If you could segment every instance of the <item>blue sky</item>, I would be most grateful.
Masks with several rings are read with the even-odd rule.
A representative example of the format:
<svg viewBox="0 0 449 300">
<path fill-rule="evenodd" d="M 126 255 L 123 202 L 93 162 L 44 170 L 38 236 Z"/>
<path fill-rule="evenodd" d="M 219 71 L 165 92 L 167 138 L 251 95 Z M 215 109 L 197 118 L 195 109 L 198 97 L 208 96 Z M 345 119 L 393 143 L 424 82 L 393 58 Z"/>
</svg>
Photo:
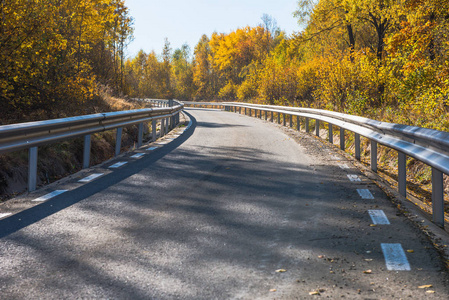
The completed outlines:
<svg viewBox="0 0 449 300">
<path fill-rule="evenodd" d="M 126 4 L 130 10 L 130 14 L 134 19 L 134 40 L 128 47 L 128 56 L 134 56 L 141 48 L 147 53 L 154 50 L 157 54 L 161 53 L 165 37 L 167 37 L 173 49 L 180 48 L 185 42 L 189 45 L 192 51 L 203 34 L 211 35 L 214 31 L 228 33 L 240 27 L 251 26 L 257 26 L 261 21 L 261 17 L 265 13 L 276 19 L 278 26 L 289 34 L 301 29 L 292 15 L 297 5 L 297 0 L 277 0 L 273 1 L 259 0 L 163 0 L 156 1 L 152 0 L 126 0 Z"/>
</svg>

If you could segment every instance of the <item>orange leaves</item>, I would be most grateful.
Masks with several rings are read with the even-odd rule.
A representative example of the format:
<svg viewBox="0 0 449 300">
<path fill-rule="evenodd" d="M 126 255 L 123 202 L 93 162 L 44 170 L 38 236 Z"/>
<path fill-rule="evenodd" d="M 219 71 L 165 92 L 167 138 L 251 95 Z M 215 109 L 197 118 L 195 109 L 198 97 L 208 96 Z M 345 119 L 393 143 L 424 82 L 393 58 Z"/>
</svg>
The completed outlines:
<svg viewBox="0 0 449 300">
<path fill-rule="evenodd" d="M 12 111 L 27 114 L 36 109 L 59 112 L 67 115 L 85 112 L 79 104 L 92 99 L 96 95 L 97 78 L 102 77 L 103 81 L 114 82 L 120 69 L 113 64 L 119 63 L 121 50 L 120 46 L 133 31 L 129 27 L 125 30 L 113 24 L 129 24 L 130 20 L 123 0 L 95 0 L 61 1 L 55 6 L 48 1 L 28 0 L 13 0 L 2 6 L 2 34 L 0 38 L 0 78 L 4 78 L 0 86 L 0 97 L 2 97 L 2 112 Z"/>
<path fill-rule="evenodd" d="M 238 76 L 243 67 L 247 66 L 252 62 L 257 62 L 263 59 L 267 52 L 268 44 L 271 37 L 270 33 L 260 26 L 256 27 L 247 27 L 234 31 L 229 34 L 213 34 L 210 43 L 213 59 L 213 65 L 216 70 L 221 72 L 223 76 L 235 82 L 238 82 Z"/>
</svg>

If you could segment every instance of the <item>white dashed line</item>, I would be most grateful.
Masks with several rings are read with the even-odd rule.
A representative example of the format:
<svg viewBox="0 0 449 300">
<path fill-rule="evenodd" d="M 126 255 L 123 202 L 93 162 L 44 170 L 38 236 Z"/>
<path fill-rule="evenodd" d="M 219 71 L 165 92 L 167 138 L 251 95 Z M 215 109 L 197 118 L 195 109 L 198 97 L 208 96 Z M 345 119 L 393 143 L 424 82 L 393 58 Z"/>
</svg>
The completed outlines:
<svg viewBox="0 0 449 300">
<path fill-rule="evenodd" d="M 4 218 L 12 214 L 13 213 L 0 213 L 0 219 Z"/>
<path fill-rule="evenodd" d="M 397 243 L 382 243 L 381 245 L 385 260 L 387 269 L 391 271 L 410 271 L 411 268 L 401 244 Z"/>
<path fill-rule="evenodd" d="M 67 190 L 56 190 L 52 192 L 42 196 L 31 201 L 36 202 L 41 202 L 46 201 L 63 193 L 67 192 Z"/>
<path fill-rule="evenodd" d="M 109 167 L 110 168 L 118 168 L 128 163 L 126 162 L 118 162 L 114 164 Z"/>
<path fill-rule="evenodd" d="M 342 169 L 349 169 L 349 166 L 346 164 L 339 164 L 339 167 Z"/>
<path fill-rule="evenodd" d="M 390 223 L 388 219 L 383 210 L 368 210 L 368 212 L 373 222 L 373 224 L 384 225 L 389 225 Z"/>
<path fill-rule="evenodd" d="M 361 182 L 361 179 L 357 176 L 359 175 L 351 174 L 347 174 L 348 179 L 352 182 Z"/>
<path fill-rule="evenodd" d="M 359 194 L 362 199 L 374 199 L 374 197 L 371 192 L 367 189 L 357 189 L 358 194 Z"/>
<path fill-rule="evenodd" d="M 86 183 L 91 181 L 103 175 L 105 173 L 93 173 L 95 174 L 91 174 L 91 175 L 84 178 L 78 181 L 79 182 Z"/>
<path fill-rule="evenodd" d="M 158 148 L 159 147 L 148 147 L 150 148 L 146 148 L 145 150 L 150 151 L 152 151 Z"/>
<path fill-rule="evenodd" d="M 136 154 L 131 156 L 131 158 L 139 158 L 145 155 L 145 153 L 138 153 Z"/>
</svg>

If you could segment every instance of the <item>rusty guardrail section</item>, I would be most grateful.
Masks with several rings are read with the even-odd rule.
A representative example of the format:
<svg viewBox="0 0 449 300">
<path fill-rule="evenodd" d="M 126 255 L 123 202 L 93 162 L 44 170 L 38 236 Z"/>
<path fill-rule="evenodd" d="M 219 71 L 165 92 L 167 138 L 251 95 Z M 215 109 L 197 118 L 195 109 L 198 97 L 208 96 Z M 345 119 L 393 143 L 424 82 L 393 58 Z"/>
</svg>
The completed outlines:
<svg viewBox="0 0 449 300">
<path fill-rule="evenodd" d="M 159 120 L 161 123 L 161 135 L 165 134 L 179 122 L 179 114 L 185 105 L 174 100 L 157 100 L 157 104 L 165 107 L 160 107 L 125 111 L 94 114 L 74 117 L 41 121 L 15 124 L 0 126 L 0 153 L 5 153 L 25 149 L 29 149 L 29 160 L 28 191 L 32 191 L 36 189 L 37 174 L 37 160 L 38 146 L 52 143 L 76 137 L 84 136 L 84 145 L 83 168 L 89 167 L 90 163 L 91 134 L 109 130 L 117 129 L 116 140 L 115 155 L 120 154 L 122 129 L 125 126 L 138 124 L 138 139 L 137 143 L 139 147 L 142 145 L 143 133 L 143 123 L 152 121 L 152 139 L 156 140 L 156 125 Z M 150 99 L 148 102 L 154 103 Z"/>
<path fill-rule="evenodd" d="M 371 148 L 370 163 L 372 171 L 377 172 L 377 145 L 380 144 L 398 151 L 398 190 L 402 196 L 406 197 L 406 156 L 412 157 L 432 167 L 432 214 L 433 222 L 444 228 L 444 207 L 443 174 L 449 174 L 449 132 L 440 131 L 413 126 L 382 122 L 362 117 L 324 110 L 305 108 L 253 104 L 233 102 L 224 102 L 220 103 L 206 103 L 202 105 L 221 107 L 228 111 L 244 113 L 258 117 L 268 119 L 268 113 L 272 122 L 274 122 L 274 113 L 277 113 L 277 123 L 281 123 L 281 114 L 283 118 L 283 125 L 286 126 L 286 116 L 290 118 L 290 126 L 293 126 L 293 117 L 296 117 L 297 130 L 300 130 L 300 118 L 304 119 L 303 123 L 306 132 L 310 132 L 309 123 L 310 119 L 315 119 L 315 135 L 320 136 L 320 122 L 328 124 L 329 135 L 328 133 L 329 142 L 333 143 L 333 126 L 340 127 L 340 149 L 345 150 L 345 129 L 354 133 L 355 153 L 355 158 L 360 160 L 360 135 L 369 139 Z M 201 106 L 202 102 L 195 102 L 195 106 Z"/>
</svg>

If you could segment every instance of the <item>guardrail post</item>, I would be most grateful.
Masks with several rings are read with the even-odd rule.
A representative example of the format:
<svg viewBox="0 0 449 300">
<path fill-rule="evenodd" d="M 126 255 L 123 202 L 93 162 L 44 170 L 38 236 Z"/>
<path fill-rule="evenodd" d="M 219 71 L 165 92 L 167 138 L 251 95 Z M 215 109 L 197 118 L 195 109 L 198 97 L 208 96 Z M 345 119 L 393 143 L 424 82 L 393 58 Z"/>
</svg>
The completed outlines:
<svg viewBox="0 0 449 300">
<path fill-rule="evenodd" d="M 160 135 L 158 136 L 163 137 L 164 135 L 165 130 L 164 125 L 164 119 L 161 119 L 160 122 Z"/>
<path fill-rule="evenodd" d="M 340 146 L 341 150 L 345 151 L 345 129 L 341 127 L 340 128 Z"/>
<path fill-rule="evenodd" d="M 122 127 L 118 127 L 116 133 L 116 139 L 115 152 L 115 156 L 118 156 L 120 154 L 121 146 L 122 131 L 123 129 Z"/>
<path fill-rule="evenodd" d="M 269 120 L 268 119 L 268 111 L 265 111 L 265 121 Z"/>
<path fill-rule="evenodd" d="M 37 182 L 37 166 L 38 152 L 38 148 L 36 147 L 33 147 L 29 148 L 29 159 L 28 180 L 28 192 L 31 192 L 36 190 Z"/>
<path fill-rule="evenodd" d="M 377 172 L 377 142 L 373 140 L 371 140 L 371 154 L 370 152 L 371 160 L 371 169 L 373 172 Z"/>
<path fill-rule="evenodd" d="M 333 144 L 333 125 L 330 123 L 328 123 L 328 137 L 329 143 Z"/>
<path fill-rule="evenodd" d="M 259 118 L 262 119 L 262 110 L 259 110 Z"/>
<path fill-rule="evenodd" d="M 406 154 L 403 153 L 398 151 L 398 190 L 401 195 L 405 197 L 406 197 Z"/>
<path fill-rule="evenodd" d="M 280 113 L 277 113 L 277 123 L 280 124 L 281 123 L 280 118 Z"/>
<path fill-rule="evenodd" d="M 443 173 L 440 171 L 432 167 L 432 218 L 434 223 L 443 228 L 444 228 L 444 206 L 443 183 Z"/>
<path fill-rule="evenodd" d="M 300 131 L 300 120 L 299 116 L 296 116 L 297 127 L 297 131 Z"/>
<path fill-rule="evenodd" d="M 167 135 L 169 131 L 169 117 L 168 117 L 166 118 L 165 119 L 165 131 L 164 135 Z"/>
<path fill-rule="evenodd" d="M 138 126 L 138 137 L 137 146 L 140 147 L 142 146 L 143 136 L 143 125 L 144 125 L 143 123 L 139 123 Z"/>
<path fill-rule="evenodd" d="M 245 106 L 244 110 L 244 114 L 247 115 L 247 108 Z"/>
<path fill-rule="evenodd" d="M 356 132 L 354 137 L 355 141 L 354 140 L 355 147 L 355 158 L 360 161 L 361 159 L 360 141 L 360 135 L 357 133 Z"/>
<path fill-rule="evenodd" d="M 151 125 L 152 123 L 152 140 L 153 142 L 156 141 L 157 137 L 156 133 L 157 127 L 157 120 L 152 120 Z"/>
<path fill-rule="evenodd" d="M 271 111 L 271 122 L 274 122 L 274 113 L 275 112 Z"/>
<path fill-rule="evenodd" d="M 283 120 L 283 126 L 286 126 L 286 122 L 285 113 L 282 114 Z"/>
<path fill-rule="evenodd" d="M 91 135 L 85 135 L 84 137 L 84 141 L 83 160 L 83 168 L 88 168 L 90 165 L 90 159 L 91 141 Z"/>
<path fill-rule="evenodd" d="M 290 127 L 293 127 L 293 115 L 290 115 Z"/>
<path fill-rule="evenodd" d="M 305 129 L 306 133 L 309 133 L 310 129 L 309 128 L 309 119 L 307 116 L 305 119 Z"/>
<path fill-rule="evenodd" d="M 168 128 L 173 129 L 174 127 L 174 116 L 170 116 L 172 117 L 169 117 L 169 125 L 170 127 Z M 173 99 L 169 99 L 168 101 L 168 105 L 169 107 L 173 107 L 174 105 L 174 101 Z"/>
<path fill-rule="evenodd" d="M 317 118 L 315 121 L 315 133 L 318 138 L 320 135 L 319 121 Z"/>
</svg>

